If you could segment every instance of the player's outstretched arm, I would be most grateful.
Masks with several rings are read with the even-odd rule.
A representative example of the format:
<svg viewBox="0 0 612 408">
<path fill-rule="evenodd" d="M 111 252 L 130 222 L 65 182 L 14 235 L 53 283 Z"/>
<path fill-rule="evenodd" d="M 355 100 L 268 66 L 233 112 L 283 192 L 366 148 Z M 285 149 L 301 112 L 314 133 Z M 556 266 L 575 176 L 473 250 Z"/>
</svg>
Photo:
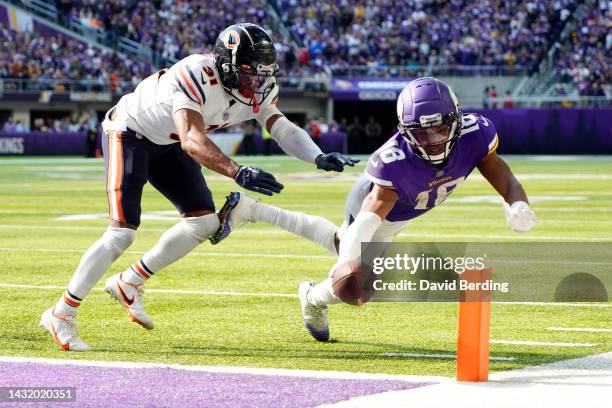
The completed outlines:
<svg viewBox="0 0 612 408">
<path fill-rule="evenodd" d="M 365 198 L 359 213 L 353 222 L 348 228 L 341 239 L 339 249 L 339 256 L 337 264 L 341 264 L 347 261 L 359 258 L 361 254 L 361 242 L 366 242 L 370 241 L 376 231 L 390 212 L 398 199 L 397 193 L 392 189 L 386 188 L 375 184 L 372 190 Z"/>
<path fill-rule="evenodd" d="M 327 171 L 335 171 L 342 172 L 345 166 L 353 166 L 360 161 L 337 152 L 325 154 L 320 149 L 312 140 L 305 130 L 297 126 L 290 121 L 277 109 L 275 105 L 271 105 L 261 113 L 258 119 L 261 125 L 266 127 L 271 136 L 279 145 L 283 151 L 304 161 L 311 163 L 316 164 L 317 168 Z"/>
<path fill-rule="evenodd" d="M 218 173 L 234 179 L 239 185 L 246 189 L 268 195 L 281 192 L 283 185 L 277 181 L 273 175 L 257 168 L 242 166 L 229 158 L 206 136 L 204 124 L 201 114 L 191 109 L 178 109 L 172 116 L 179 135 L 182 149 L 192 157 L 198 163 Z"/>
<path fill-rule="evenodd" d="M 494 152 L 480 160 L 478 168 L 481 173 L 504 199 L 503 205 L 506 219 L 511 228 L 517 232 L 528 232 L 539 221 L 535 214 L 529 207 L 528 202 L 528 198 L 523 188 L 514 175 L 505 161 Z"/>
</svg>

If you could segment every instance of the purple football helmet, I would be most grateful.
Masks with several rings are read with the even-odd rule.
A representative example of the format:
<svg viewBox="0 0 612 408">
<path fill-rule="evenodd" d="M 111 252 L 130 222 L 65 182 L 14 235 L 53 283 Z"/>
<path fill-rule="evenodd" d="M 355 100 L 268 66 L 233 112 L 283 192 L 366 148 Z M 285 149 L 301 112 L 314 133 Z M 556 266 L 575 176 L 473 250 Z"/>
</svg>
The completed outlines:
<svg viewBox="0 0 612 408">
<path fill-rule="evenodd" d="M 456 144 L 461 132 L 462 122 L 462 116 L 457 99 L 451 87 L 441 81 L 431 77 L 422 77 L 411 81 L 401 92 L 397 101 L 397 113 L 399 121 L 398 127 L 400 132 L 408 141 L 413 148 L 412 150 L 430 164 L 440 166 L 445 164 Z"/>
</svg>

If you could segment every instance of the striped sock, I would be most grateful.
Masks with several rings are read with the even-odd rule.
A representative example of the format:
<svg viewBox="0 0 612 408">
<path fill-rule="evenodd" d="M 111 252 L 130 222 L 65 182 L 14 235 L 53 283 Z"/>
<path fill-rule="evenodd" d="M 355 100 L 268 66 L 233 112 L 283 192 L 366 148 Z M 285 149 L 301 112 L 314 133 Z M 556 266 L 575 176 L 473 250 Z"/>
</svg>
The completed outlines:
<svg viewBox="0 0 612 408">
<path fill-rule="evenodd" d="M 79 307 L 83 299 L 77 297 L 71 293 L 67 288 L 63 296 L 59 299 L 55 307 L 55 313 L 58 315 L 76 315 L 78 311 L 78 307 Z"/>
<path fill-rule="evenodd" d="M 140 260 L 130 266 L 127 270 L 123 272 L 122 276 L 122 280 L 133 285 L 138 286 L 144 284 L 153 274 L 149 268 L 145 265 L 141 258 Z"/>
</svg>

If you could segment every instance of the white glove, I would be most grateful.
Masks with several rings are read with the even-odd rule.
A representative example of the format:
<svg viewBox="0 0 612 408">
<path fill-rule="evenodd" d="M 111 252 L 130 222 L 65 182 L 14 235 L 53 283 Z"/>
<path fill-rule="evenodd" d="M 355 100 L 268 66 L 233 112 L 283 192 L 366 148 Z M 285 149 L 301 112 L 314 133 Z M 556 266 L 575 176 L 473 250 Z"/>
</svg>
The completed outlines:
<svg viewBox="0 0 612 408">
<path fill-rule="evenodd" d="M 530 231 L 539 220 L 526 202 L 522 201 L 516 201 L 510 207 L 509 203 L 503 202 L 503 206 L 506 220 L 513 231 L 523 233 Z"/>
</svg>

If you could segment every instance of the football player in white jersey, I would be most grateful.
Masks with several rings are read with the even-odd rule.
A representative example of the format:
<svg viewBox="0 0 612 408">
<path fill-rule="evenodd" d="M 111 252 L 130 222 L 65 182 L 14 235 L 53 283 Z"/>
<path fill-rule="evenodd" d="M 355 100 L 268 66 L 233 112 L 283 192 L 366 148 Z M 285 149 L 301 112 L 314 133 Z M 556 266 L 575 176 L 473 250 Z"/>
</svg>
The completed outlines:
<svg viewBox="0 0 612 408">
<path fill-rule="evenodd" d="M 278 97 L 276 51 L 270 38 L 262 28 L 253 24 L 235 24 L 226 29 L 218 36 L 213 55 L 192 55 L 142 81 L 131 94 L 126 95 L 107 113 L 102 125 L 110 219 L 110 225 L 100 239 L 89 248 L 83 256 L 65 292 L 55 305 L 42 314 L 41 324 L 53 337 L 63 351 L 87 351 L 90 347 L 80 339 L 75 325 L 79 305 L 111 265 L 135 240 L 136 230 L 140 223 L 140 206 L 143 186 L 149 182 L 173 203 L 183 219 L 163 234 L 157 244 L 126 270 L 107 279 L 104 289 L 125 308 L 131 320 L 150 330 L 154 325 L 142 303 L 143 285 L 152 275 L 185 256 L 222 226 L 201 170 L 201 165 L 233 179 L 243 188 L 268 195 L 280 192 L 283 187 L 272 175 L 260 169 L 240 165 L 229 158 L 206 136 L 208 132 L 254 119 L 264 126 L 285 152 L 325 170 L 342 171 L 345 165 L 354 165 L 357 161 L 337 153 L 323 154 L 306 132 L 286 119 L 276 107 Z"/>
</svg>

